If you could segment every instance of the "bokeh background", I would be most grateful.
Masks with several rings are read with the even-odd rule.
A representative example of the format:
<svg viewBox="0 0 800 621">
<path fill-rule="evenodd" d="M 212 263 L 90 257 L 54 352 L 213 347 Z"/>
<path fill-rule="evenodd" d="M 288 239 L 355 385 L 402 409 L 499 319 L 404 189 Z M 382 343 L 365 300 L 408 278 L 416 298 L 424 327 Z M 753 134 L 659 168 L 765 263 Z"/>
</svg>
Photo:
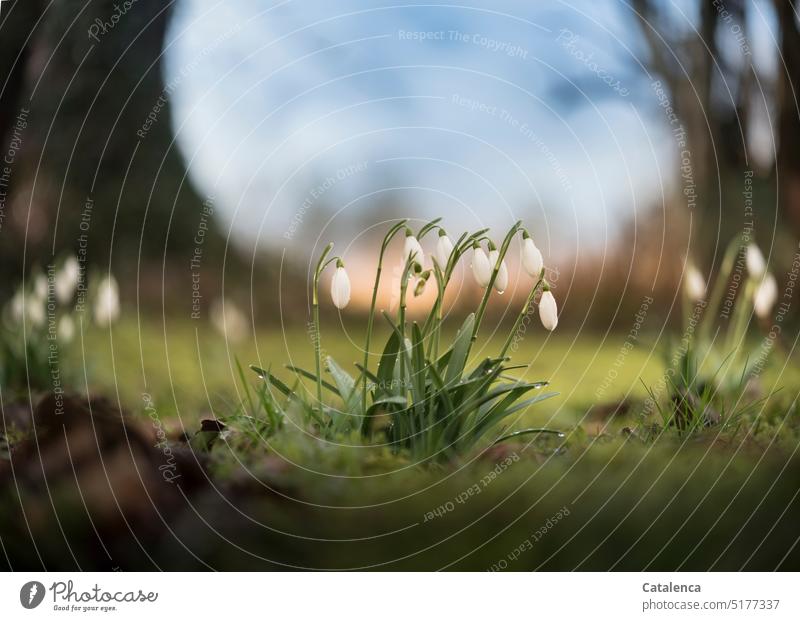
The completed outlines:
<svg viewBox="0 0 800 621">
<path fill-rule="evenodd" d="M 153 406 L 168 437 L 183 440 L 205 420 L 232 411 L 243 395 L 237 362 L 285 372 L 284 363 L 313 366 L 309 279 L 315 260 L 328 241 L 345 260 L 353 283 L 353 303 L 340 313 L 325 299 L 322 308 L 323 349 L 348 366 L 359 360 L 378 249 L 383 233 L 397 218 L 409 218 L 414 229 L 438 216 L 451 236 L 489 226 L 496 242 L 515 221 L 523 220 L 543 253 L 561 316 L 556 333 L 532 326 L 514 356 L 529 379 L 549 380 L 561 394 L 524 415 L 524 423 L 574 430 L 594 448 L 599 461 L 580 462 L 565 494 L 592 496 L 586 519 L 602 514 L 600 533 L 614 533 L 634 500 L 647 495 L 660 472 L 670 472 L 637 523 L 648 533 L 650 524 L 666 514 L 666 562 L 686 562 L 687 537 L 697 551 L 706 522 L 676 538 L 672 525 L 686 519 L 681 507 L 709 501 L 747 519 L 734 502 L 757 499 L 761 489 L 782 480 L 757 515 L 779 535 L 794 534 L 781 518 L 796 516 L 796 484 L 785 484 L 783 463 L 765 461 L 763 480 L 750 462 L 737 462 L 732 476 L 726 454 L 678 459 L 673 451 L 631 450 L 619 465 L 617 445 L 604 447 L 608 420 L 623 413 L 622 425 L 653 422 L 636 418 L 638 405 L 664 374 L 664 355 L 686 321 L 680 294 L 689 262 L 713 283 L 729 241 L 742 233 L 761 248 L 780 291 L 793 291 L 774 347 L 777 361 L 763 370 L 759 395 L 782 390 L 765 427 L 784 439 L 777 460 L 792 457 L 797 444 L 797 293 L 787 286 L 796 270 L 800 232 L 800 9 L 797 0 L 598 0 L 586 2 L 461 1 L 455 4 L 297 0 L 250 2 L 246 0 L 5 0 L 0 3 L 0 299 L 6 307 L 18 291 L 36 289 L 36 276 L 77 256 L 92 300 L 98 295 L 92 283 L 113 273 L 120 298 L 119 320 L 98 325 L 87 314 L 60 353 L 64 384 L 85 397 L 103 396 L 117 408 L 144 417 Z M 340 511 L 333 535 L 323 510 L 314 518 L 270 507 L 235 489 L 230 496 L 286 527 L 301 521 L 309 538 L 296 549 L 277 536 L 267 544 L 249 529 L 242 547 L 265 545 L 289 566 L 336 566 L 343 556 L 335 544 L 323 551 L 313 541 L 371 524 L 398 530 L 406 515 L 385 510 L 349 524 Z M 367 475 L 348 488 L 335 477 L 373 467 L 320 447 L 283 446 L 284 456 L 327 472 L 307 484 L 319 506 L 395 503 L 400 489 L 437 484 L 438 473 L 400 474 L 399 488 L 372 489 Z M 509 255 L 511 287 L 491 300 L 476 357 L 497 349 L 531 285 L 514 244 Z M 11 382 L 6 360 L 0 385 L 6 440 L 13 422 L 27 422 L 42 392 L 23 356 Z M 446 306 L 451 333 L 482 295 L 465 264 L 457 273 Z M 590 560 L 588 568 L 662 566 L 651 548 L 616 557 L 630 542 L 611 541 L 609 556 Z M 714 531 L 708 542 L 724 567 L 738 569 L 758 557 Z M 210 544 L 186 507 L 174 545 L 197 551 Z M 302 497 L 270 452 L 256 466 L 275 478 L 281 499 Z M 453 543 L 448 562 L 497 533 L 493 526 Z M 577 566 L 598 537 L 590 527 L 578 540 L 563 567 Z M 379 294 L 379 308 L 390 308 L 398 273 L 390 268 Z M 622 489 L 633 470 L 641 477 L 603 513 L 609 489 Z M 386 548 L 367 543 L 364 564 L 380 563 Z M 774 568 L 782 542 L 770 539 L 763 563 Z M 432 302 L 430 294 L 412 302 L 410 314 L 423 314 Z M 600 472 L 609 473 L 609 488 L 583 486 Z M 205 558 L 223 564 L 231 548 L 222 544 Z M 424 536 L 440 542 L 452 531 L 438 525 Z M 510 522 L 532 506 L 524 498 L 510 510 Z M 533 458 L 543 463 L 561 450 L 548 445 Z M 552 497 L 539 517 L 545 519 L 562 506 Z M 546 470 L 546 485 L 562 482 L 562 471 Z M 746 458 L 763 448 L 761 438 L 741 451 Z M 392 268 L 400 258 L 399 240 L 389 249 Z M 637 470 L 640 457 L 654 460 L 646 475 Z M 698 488 L 676 487 L 699 472 Z M 246 554 L 232 566 L 261 566 Z M 664 514 L 660 498 L 681 498 Z M 236 531 L 241 522 L 220 519 L 221 528 Z M 419 501 L 427 512 L 442 498 Z M 532 564 L 550 568 L 548 555 Z M 516 478 L 502 484 L 515 494 Z M 50 558 L 67 558 L 54 547 Z"/>
<path fill-rule="evenodd" d="M 589 4 L 508 2 L 447 5 L 339 2 L 129 2 L 51 2 L 6 2 L 2 14 L 0 128 L 7 164 L 0 206 L 1 291 L 8 297 L 33 272 L 69 254 L 79 254 L 87 273 L 111 271 L 120 283 L 124 321 L 136 322 L 140 337 L 158 342 L 179 333 L 207 335 L 226 317 L 226 342 L 238 341 L 246 359 L 260 332 L 271 331 L 258 358 L 279 358 L 289 346 L 280 334 L 296 331 L 299 350 L 307 347 L 309 267 L 324 245 L 333 240 L 348 263 L 354 286 L 353 303 L 341 317 L 348 339 L 362 340 L 344 324 L 362 321 L 371 290 L 376 247 L 389 220 L 404 216 L 421 223 L 439 215 L 452 236 L 489 225 L 498 239 L 516 219 L 523 219 L 546 257 L 559 302 L 566 347 L 585 345 L 592 334 L 627 333 L 645 297 L 654 296 L 645 329 L 656 336 L 676 321 L 679 284 L 687 257 L 712 279 L 727 241 L 744 230 L 760 245 L 777 275 L 787 273 L 800 229 L 800 154 L 796 86 L 800 63 L 800 35 L 794 2 L 597 2 Z M 515 280 L 519 256 L 511 252 L 512 289 L 488 311 L 501 322 L 527 292 L 527 282 Z M 462 274 L 454 315 L 468 311 L 464 302 L 480 295 Z M 162 352 L 141 358 L 141 366 L 163 363 Z M 387 278 L 380 305 L 392 303 Z"/>
</svg>

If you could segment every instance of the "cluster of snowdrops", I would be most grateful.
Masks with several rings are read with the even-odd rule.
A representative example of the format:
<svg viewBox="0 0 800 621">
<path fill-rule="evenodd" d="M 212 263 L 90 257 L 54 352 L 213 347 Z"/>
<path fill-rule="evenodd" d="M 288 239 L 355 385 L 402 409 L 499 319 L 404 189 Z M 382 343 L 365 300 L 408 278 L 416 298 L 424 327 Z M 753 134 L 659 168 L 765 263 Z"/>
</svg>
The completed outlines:
<svg viewBox="0 0 800 621">
<path fill-rule="evenodd" d="M 418 459 L 445 459 L 485 445 L 521 435 L 559 432 L 537 428 L 509 430 L 521 413 L 555 393 L 539 392 L 548 382 L 531 382 L 515 377 L 513 372 L 528 365 L 509 366 L 508 350 L 526 315 L 537 305 L 542 324 L 550 331 L 557 326 L 557 305 L 548 282 L 541 253 L 521 222 L 516 223 L 497 246 L 488 236 L 488 229 L 465 233 L 453 241 L 435 219 L 414 232 L 403 219 L 388 230 L 379 250 L 362 358 L 351 373 L 328 355 L 323 361 L 319 311 L 320 280 L 326 267 L 335 265 L 330 284 L 332 303 L 341 310 L 350 302 L 351 285 L 342 257 L 331 256 L 332 243 L 322 251 L 313 274 L 312 294 L 315 370 L 287 367 L 295 376 L 294 386 L 287 385 L 267 369 L 251 366 L 264 381 L 257 401 L 272 432 L 288 419 L 325 438 L 353 434 L 376 441 L 383 440 L 396 450 L 407 450 Z M 492 291 L 503 292 L 510 282 L 505 258 L 515 239 L 521 244 L 522 266 L 532 278 L 531 289 L 500 352 L 473 363 L 471 355 Z M 485 290 L 477 309 L 466 317 L 452 341 L 443 343 L 444 297 L 457 264 L 468 255 L 476 283 Z M 371 362 L 377 295 L 391 242 L 398 236 L 404 237 L 399 286 L 399 302 L 395 313 L 381 312 L 390 332 L 373 366 Z M 435 283 L 437 296 L 423 321 L 409 321 L 406 314 L 408 295 L 420 296 L 430 282 Z M 435 232 L 437 239 L 432 254 L 423 249 L 424 238 Z M 311 381 L 313 391 L 302 382 Z"/>
<path fill-rule="evenodd" d="M 91 322 L 99 326 L 107 326 L 116 321 L 120 314 L 119 286 L 111 273 L 93 278 L 90 286 L 84 270 L 76 257 L 71 256 L 50 265 L 43 271 L 35 270 L 19 287 L 3 309 L 0 327 L 0 386 L 16 394 L 53 390 L 55 381 L 63 382 L 63 371 L 71 371 L 74 365 L 63 365 L 61 357 L 71 347 L 79 329 Z"/>
</svg>

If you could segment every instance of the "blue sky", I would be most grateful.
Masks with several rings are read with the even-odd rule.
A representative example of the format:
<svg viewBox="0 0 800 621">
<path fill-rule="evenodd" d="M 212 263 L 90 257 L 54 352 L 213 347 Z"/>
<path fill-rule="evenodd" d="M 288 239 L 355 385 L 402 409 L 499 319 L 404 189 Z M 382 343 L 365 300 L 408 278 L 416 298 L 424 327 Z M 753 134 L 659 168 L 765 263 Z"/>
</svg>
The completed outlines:
<svg viewBox="0 0 800 621">
<path fill-rule="evenodd" d="M 273 3 L 237 0 L 219 3 L 183 0 L 168 35 L 166 81 L 173 84 L 174 124 L 193 179 L 204 193 L 215 196 L 220 216 L 236 238 L 299 254 L 320 236 L 345 241 L 383 217 L 405 215 L 426 219 L 439 214 L 455 233 L 480 226 L 505 226 L 522 217 L 536 231 L 548 255 L 585 245 L 597 248 L 610 242 L 622 223 L 661 200 L 673 183 L 674 151 L 646 72 L 639 66 L 641 47 L 632 17 L 619 2 L 459 2 L 457 6 L 308 0 Z M 695 3 L 678 2 L 674 10 L 686 10 Z"/>
</svg>

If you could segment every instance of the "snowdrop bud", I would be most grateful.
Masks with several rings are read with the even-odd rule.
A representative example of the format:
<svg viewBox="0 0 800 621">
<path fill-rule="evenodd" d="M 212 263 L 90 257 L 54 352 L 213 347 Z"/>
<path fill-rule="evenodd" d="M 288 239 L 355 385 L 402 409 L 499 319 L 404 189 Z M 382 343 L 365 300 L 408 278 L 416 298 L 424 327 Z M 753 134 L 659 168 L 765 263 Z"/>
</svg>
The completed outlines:
<svg viewBox="0 0 800 621">
<path fill-rule="evenodd" d="M 439 236 L 435 252 L 435 259 L 442 271 L 444 271 L 454 248 L 452 242 L 446 234 L 444 230 L 440 228 L 439 232 Z"/>
<path fill-rule="evenodd" d="M 428 279 L 429 279 L 431 272 L 430 270 L 427 270 L 421 274 L 418 279 L 414 289 L 414 297 L 418 297 L 424 293 Z"/>
<path fill-rule="evenodd" d="M 403 257 L 404 265 L 413 257 L 413 261 L 415 265 L 424 266 L 424 253 L 420 244 L 409 228 L 407 228 L 404 249 L 404 253 Z"/>
<path fill-rule="evenodd" d="M 55 278 L 54 287 L 57 301 L 62 304 L 66 304 L 71 301 L 80 278 L 80 267 L 77 260 L 72 256 L 67 259 Z"/>
<path fill-rule="evenodd" d="M 114 277 L 109 275 L 100 282 L 94 307 L 95 320 L 98 325 L 103 326 L 108 325 L 115 321 L 119 316 L 120 312 L 120 307 L 118 286 Z"/>
<path fill-rule="evenodd" d="M 34 297 L 42 301 L 46 299 L 48 291 L 48 283 L 46 278 L 43 274 L 38 274 L 34 280 L 34 287 L 33 289 Z"/>
<path fill-rule="evenodd" d="M 746 249 L 746 263 L 748 271 L 754 278 L 762 278 L 766 271 L 766 262 L 760 250 L 754 243 L 750 243 Z"/>
<path fill-rule="evenodd" d="M 557 327 L 558 319 L 557 307 L 556 302 L 552 293 L 549 289 L 545 289 L 542 294 L 539 303 L 539 313 L 542 324 L 547 330 L 552 331 Z"/>
<path fill-rule="evenodd" d="M 685 286 L 688 297 L 691 301 L 696 302 L 705 298 L 706 292 L 706 284 L 702 275 L 698 269 L 690 264 L 687 268 L 685 278 Z"/>
<path fill-rule="evenodd" d="M 21 323 L 23 319 L 24 305 L 25 305 L 24 292 L 22 289 L 18 289 L 11 301 L 11 317 L 14 322 Z"/>
<path fill-rule="evenodd" d="M 75 333 L 75 327 L 73 319 L 70 315 L 63 315 L 59 321 L 57 332 L 59 341 L 63 343 L 68 343 L 72 341 Z"/>
<path fill-rule="evenodd" d="M 500 262 L 500 263 L 494 283 L 495 289 L 500 293 L 504 292 L 508 285 L 508 272 L 505 260 Z M 496 269 L 499 258 L 499 252 L 492 242 L 489 253 L 488 258 L 492 270 Z"/>
<path fill-rule="evenodd" d="M 522 262 L 524 268 L 531 277 L 538 278 L 544 266 L 541 252 L 536 246 L 526 230 L 523 234 Z"/>
<path fill-rule="evenodd" d="M 492 268 L 487 256 L 478 243 L 476 242 L 473 246 L 472 269 L 474 277 L 478 285 L 484 288 L 487 287 L 491 279 Z"/>
<path fill-rule="evenodd" d="M 338 309 L 344 309 L 348 304 L 350 300 L 351 288 L 349 277 L 341 260 L 337 260 L 337 266 L 331 281 L 331 295 L 333 303 Z"/>
<path fill-rule="evenodd" d="M 777 283 L 772 274 L 767 273 L 755 292 L 753 301 L 755 314 L 760 318 L 764 319 L 769 315 L 777 299 L 778 293 Z"/>
<path fill-rule="evenodd" d="M 34 327 L 40 327 L 44 325 L 46 317 L 45 301 L 34 295 L 25 297 L 25 310 L 27 314 L 27 318 Z"/>
</svg>

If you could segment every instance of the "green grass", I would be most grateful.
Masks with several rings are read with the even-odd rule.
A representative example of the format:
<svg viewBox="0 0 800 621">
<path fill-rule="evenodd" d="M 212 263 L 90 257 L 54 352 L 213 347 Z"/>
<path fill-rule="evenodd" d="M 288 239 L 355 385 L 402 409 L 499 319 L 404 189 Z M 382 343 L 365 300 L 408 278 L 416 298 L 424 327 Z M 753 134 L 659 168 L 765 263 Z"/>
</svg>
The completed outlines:
<svg viewBox="0 0 800 621">
<path fill-rule="evenodd" d="M 86 363 L 90 389 L 113 396 L 118 393 L 123 403 L 133 411 L 141 409 L 141 392 L 147 392 L 153 396 L 163 416 L 179 418 L 186 424 L 212 413 L 225 412 L 241 393 L 236 358 L 245 366 L 251 363 L 270 369 L 280 378 L 288 381 L 294 378 L 282 365 L 289 364 L 313 369 L 313 349 L 309 335 L 302 326 L 258 331 L 255 340 L 229 345 L 206 325 L 167 320 L 166 326 L 149 323 L 119 322 L 111 331 L 94 329 L 86 335 L 85 351 L 89 352 Z M 643 346 L 628 352 L 621 367 L 614 366 L 625 336 L 585 336 L 575 339 L 563 333 L 550 334 L 540 329 L 532 329 L 512 355 L 511 364 L 530 364 L 523 377 L 528 381 L 548 380 L 551 389 L 561 393 L 558 397 L 538 404 L 530 416 L 523 416 L 520 423 L 573 425 L 581 420 L 589 406 L 598 402 L 619 400 L 627 395 L 640 398 L 646 394 L 643 384 L 656 382 L 662 369 L 661 357 Z M 355 355 L 363 338 L 363 326 L 348 326 L 324 330 L 322 348 L 344 367 L 354 371 Z M 494 338 L 479 338 L 471 357 L 473 363 L 502 346 L 504 335 L 500 333 Z M 389 331 L 376 330 L 375 343 L 382 343 Z M 605 385 L 611 369 L 617 370 L 617 377 Z M 73 351 L 74 363 L 81 364 L 79 352 Z M 305 388 L 314 391 L 310 382 Z"/>
<path fill-rule="evenodd" d="M 560 396 L 537 405 L 515 425 L 563 428 L 567 437 L 526 437 L 492 449 L 488 454 L 470 453 L 453 462 L 422 467 L 408 456 L 385 447 L 364 447 L 357 433 L 330 442 L 315 438 L 290 424 L 263 443 L 236 433 L 219 440 L 211 452 L 209 468 L 215 486 L 174 509 L 169 532 L 161 532 L 145 542 L 150 558 L 143 558 L 138 544 L 121 538 L 108 540 L 114 565 L 126 568 L 174 568 L 266 569 L 286 567 L 408 569 L 728 569 L 787 569 L 800 567 L 800 545 L 792 547 L 798 534 L 800 417 L 791 404 L 800 386 L 797 363 L 776 356 L 761 379 L 764 391 L 782 387 L 761 409 L 747 414 L 736 429 L 708 428 L 688 434 L 652 426 L 661 419 L 638 420 L 634 413 L 604 428 L 586 413 L 593 405 L 626 397 L 641 403 L 662 372 L 660 353 L 641 343 L 614 366 L 625 336 L 568 338 L 567 331 L 551 335 L 534 328 L 514 355 L 513 363 L 531 363 L 526 379 L 548 379 Z M 202 418 L 233 413 L 241 384 L 234 358 L 266 367 L 289 379 L 281 364 L 313 365 L 311 341 L 302 327 L 260 330 L 255 341 L 228 347 L 209 327 L 168 319 L 167 324 L 121 322 L 108 331 L 91 331 L 83 344 L 90 390 L 113 398 L 118 394 L 124 406 L 146 423 L 142 393 L 147 391 L 169 431 L 196 431 Z M 95 541 L 80 498 L 70 491 L 71 473 L 59 495 L 59 481 L 51 481 L 62 525 L 70 541 Z M 346 365 L 361 340 L 363 326 L 327 328 L 322 348 Z M 30 544 L 19 520 L 10 512 L 0 512 L 0 530 L 11 558 L 27 558 Z M 44 547 L 42 533 L 36 541 L 50 568 L 71 567 L 70 558 L 54 538 L 52 550 Z M 27 499 L 29 513 L 46 516 L 51 510 L 47 496 L 33 494 Z M 71 353 L 72 371 L 84 376 L 79 341 Z M 479 339 L 473 355 L 477 360 L 498 343 Z M 89 559 L 81 566 L 105 568 L 104 561 Z M 619 372 L 598 398 L 612 368 Z M 565 507 L 570 515 L 552 521 Z"/>
</svg>

